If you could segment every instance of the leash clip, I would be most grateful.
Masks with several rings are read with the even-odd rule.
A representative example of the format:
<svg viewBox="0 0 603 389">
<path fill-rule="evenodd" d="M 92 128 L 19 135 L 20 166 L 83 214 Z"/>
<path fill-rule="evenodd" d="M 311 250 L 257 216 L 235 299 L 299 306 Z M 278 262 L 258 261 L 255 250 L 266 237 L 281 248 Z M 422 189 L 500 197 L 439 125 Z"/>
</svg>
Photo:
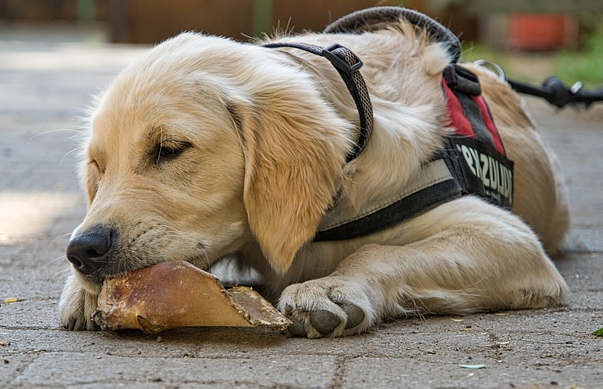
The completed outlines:
<svg viewBox="0 0 603 389">
<path fill-rule="evenodd" d="M 506 80 L 506 76 L 504 70 L 497 64 L 493 62 L 482 59 L 477 60 L 473 62 L 474 65 L 484 67 L 492 71 L 494 71 L 500 80 Z"/>
<path fill-rule="evenodd" d="M 351 74 L 356 72 L 363 66 L 363 62 L 350 50 L 345 47 L 338 44 L 334 44 L 328 47 L 323 48 L 321 53 L 323 57 L 330 61 L 333 66 L 339 71 L 345 74 L 351 75 Z M 355 62 L 351 64 L 347 62 L 345 52 L 349 53 L 349 57 Z M 338 54 L 337 50 L 340 50 Z"/>
</svg>

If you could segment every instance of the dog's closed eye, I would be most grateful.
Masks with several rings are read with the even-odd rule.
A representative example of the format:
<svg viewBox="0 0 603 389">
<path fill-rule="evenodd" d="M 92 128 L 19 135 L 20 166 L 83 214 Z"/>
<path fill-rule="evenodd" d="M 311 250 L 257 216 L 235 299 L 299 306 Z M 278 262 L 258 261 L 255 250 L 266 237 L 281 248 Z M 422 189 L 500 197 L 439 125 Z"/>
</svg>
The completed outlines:
<svg viewBox="0 0 603 389">
<path fill-rule="evenodd" d="M 155 146 L 152 156 L 153 163 L 157 165 L 173 160 L 180 156 L 185 151 L 193 146 L 190 142 L 186 142 L 170 140 L 164 140 Z"/>
</svg>

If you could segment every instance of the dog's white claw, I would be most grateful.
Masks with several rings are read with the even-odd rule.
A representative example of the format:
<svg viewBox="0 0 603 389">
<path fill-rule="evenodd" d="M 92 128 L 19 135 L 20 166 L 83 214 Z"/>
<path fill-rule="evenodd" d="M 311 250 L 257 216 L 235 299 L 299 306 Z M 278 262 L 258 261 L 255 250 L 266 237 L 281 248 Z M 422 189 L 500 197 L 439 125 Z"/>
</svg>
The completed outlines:
<svg viewBox="0 0 603 389">
<path fill-rule="evenodd" d="M 97 306 L 97 296 L 86 291 L 79 283 L 75 276 L 71 275 L 68 279 L 61 295 L 59 306 L 60 323 L 66 329 L 71 331 L 88 330 L 96 330 L 99 328 L 92 319 L 92 315 Z"/>
</svg>

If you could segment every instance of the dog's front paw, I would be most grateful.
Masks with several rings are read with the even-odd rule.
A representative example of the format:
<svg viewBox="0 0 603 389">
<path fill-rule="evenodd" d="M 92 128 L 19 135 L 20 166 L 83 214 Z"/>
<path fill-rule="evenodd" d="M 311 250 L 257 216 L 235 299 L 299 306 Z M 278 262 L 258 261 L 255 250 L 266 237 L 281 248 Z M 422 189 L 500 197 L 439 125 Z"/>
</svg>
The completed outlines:
<svg viewBox="0 0 603 389">
<path fill-rule="evenodd" d="M 97 309 L 97 294 L 91 293 L 85 289 L 74 273 L 67 280 L 60 299 L 59 306 L 59 313 L 61 325 L 68 330 L 95 330 L 99 329 L 92 319 L 92 313 Z"/>
<path fill-rule="evenodd" d="M 315 338 L 329 336 L 342 336 L 355 334 L 365 331 L 374 321 L 374 312 L 367 296 L 363 291 L 362 285 L 347 278 L 332 276 L 291 285 L 286 288 L 281 294 L 278 306 L 279 310 L 289 317 L 293 323 L 288 330 L 295 336 L 306 336 L 310 338 Z"/>
</svg>

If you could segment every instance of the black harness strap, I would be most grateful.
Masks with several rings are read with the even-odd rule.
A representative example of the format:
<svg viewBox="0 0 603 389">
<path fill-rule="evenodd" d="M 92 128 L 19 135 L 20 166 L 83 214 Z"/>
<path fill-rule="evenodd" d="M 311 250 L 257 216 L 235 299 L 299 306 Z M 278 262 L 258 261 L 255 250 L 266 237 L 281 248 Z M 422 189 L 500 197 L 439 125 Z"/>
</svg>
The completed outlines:
<svg viewBox="0 0 603 389">
<path fill-rule="evenodd" d="M 372 132 L 373 126 L 373 114 L 371 101 L 365 81 L 359 71 L 363 64 L 361 60 L 349 49 L 338 44 L 335 44 L 326 48 L 314 45 L 301 43 L 277 43 L 264 44 L 263 46 L 269 48 L 276 48 L 287 47 L 299 49 L 326 58 L 335 68 L 341 76 L 354 100 L 359 116 L 360 131 L 358 140 L 346 158 L 346 162 L 350 162 L 354 159 L 364 150 Z"/>
</svg>

